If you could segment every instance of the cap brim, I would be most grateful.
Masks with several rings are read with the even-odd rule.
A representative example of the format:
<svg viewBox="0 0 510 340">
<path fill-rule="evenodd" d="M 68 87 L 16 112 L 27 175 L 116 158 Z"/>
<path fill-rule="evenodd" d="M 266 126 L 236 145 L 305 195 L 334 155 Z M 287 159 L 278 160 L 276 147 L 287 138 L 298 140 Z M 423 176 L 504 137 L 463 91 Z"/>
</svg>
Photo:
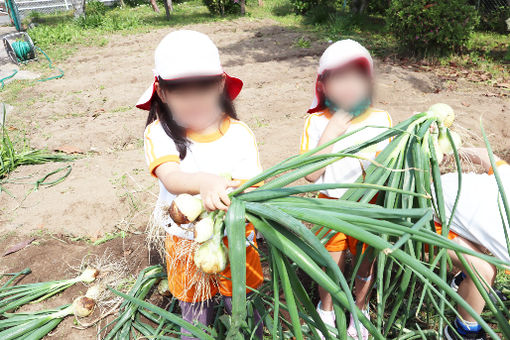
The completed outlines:
<svg viewBox="0 0 510 340">
<path fill-rule="evenodd" d="M 233 100 L 238 96 L 242 89 L 243 83 L 241 79 L 234 77 L 228 75 L 228 74 L 224 73 L 225 77 L 225 83 L 226 91 L 230 99 Z M 156 83 L 157 79 L 156 77 L 153 83 L 150 87 L 148 87 L 137 102 L 136 107 L 140 109 L 149 111 L 151 107 L 151 103 L 154 95 L 156 92 Z M 167 80 L 175 80 L 173 79 L 164 79 Z"/>
<path fill-rule="evenodd" d="M 242 89 L 243 85 L 243 83 L 241 79 L 234 77 L 230 76 L 226 73 L 224 73 L 225 77 L 225 82 L 226 90 L 228 94 L 230 99 L 233 100 L 238 96 Z"/>
</svg>

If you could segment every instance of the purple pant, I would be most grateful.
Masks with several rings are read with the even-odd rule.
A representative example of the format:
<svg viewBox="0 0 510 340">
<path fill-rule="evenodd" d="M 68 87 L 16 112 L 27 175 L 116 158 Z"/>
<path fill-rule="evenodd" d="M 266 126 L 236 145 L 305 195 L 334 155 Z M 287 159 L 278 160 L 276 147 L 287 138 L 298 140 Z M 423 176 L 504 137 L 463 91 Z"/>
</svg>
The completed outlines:
<svg viewBox="0 0 510 340">
<path fill-rule="evenodd" d="M 198 303 L 192 303 L 181 301 L 178 302 L 181 309 L 182 318 L 191 324 L 200 323 L 206 325 L 211 325 L 214 319 L 214 309 L 215 305 L 213 299 Z M 261 321 L 261 318 L 257 310 L 254 310 L 253 320 L 255 325 L 258 325 L 255 334 L 258 339 L 263 339 L 263 325 Z M 228 314 L 231 314 L 232 310 L 232 298 L 230 297 L 222 296 L 225 304 L 225 308 Z M 192 336 L 185 328 L 181 328 L 182 333 L 181 338 L 183 340 L 194 340 L 199 339 Z M 190 336 L 184 335 L 185 334 L 190 334 Z"/>
</svg>

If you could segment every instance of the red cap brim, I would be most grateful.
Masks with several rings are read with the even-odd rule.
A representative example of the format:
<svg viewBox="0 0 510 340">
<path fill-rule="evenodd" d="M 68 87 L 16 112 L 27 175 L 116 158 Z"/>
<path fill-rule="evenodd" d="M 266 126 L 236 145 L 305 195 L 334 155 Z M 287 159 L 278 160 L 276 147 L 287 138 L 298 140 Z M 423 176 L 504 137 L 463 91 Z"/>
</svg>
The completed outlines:
<svg viewBox="0 0 510 340">
<path fill-rule="evenodd" d="M 224 73 L 225 77 L 225 83 L 226 91 L 230 99 L 233 100 L 238 96 L 242 89 L 243 83 L 241 79 L 234 77 L 228 75 L 228 74 Z M 151 103 L 154 95 L 156 92 L 156 86 L 157 76 L 153 83 L 144 93 L 141 97 L 136 105 L 136 107 L 140 109 L 149 111 L 151 107 Z M 176 80 L 174 79 L 167 79 L 170 80 Z"/>
</svg>

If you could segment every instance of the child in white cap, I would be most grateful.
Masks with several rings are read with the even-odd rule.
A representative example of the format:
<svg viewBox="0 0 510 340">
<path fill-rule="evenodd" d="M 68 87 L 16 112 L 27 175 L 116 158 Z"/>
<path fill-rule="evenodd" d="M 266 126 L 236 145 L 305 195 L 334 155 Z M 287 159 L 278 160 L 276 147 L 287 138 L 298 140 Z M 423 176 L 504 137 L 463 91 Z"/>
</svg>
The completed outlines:
<svg viewBox="0 0 510 340">
<path fill-rule="evenodd" d="M 328 142 L 346 133 L 368 126 L 377 126 L 368 127 L 353 135 L 341 140 L 318 153 L 338 152 L 346 148 L 366 141 L 378 135 L 392 125 L 391 117 L 386 111 L 373 108 L 371 104 L 373 89 L 373 61 L 368 51 L 360 44 L 352 40 L 341 40 L 329 46 L 321 56 L 315 86 L 313 103 L 308 111 L 310 115 L 306 119 L 300 150 L 303 153 Z M 363 173 L 364 169 L 389 142 L 388 140 L 361 151 L 358 155 L 368 160 L 363 162 L 353 158 L 345 158 L 307 176 L 308 181 L 318 183 L 346 183 L 355 182 Z M 372 281 L 373 262 L 368 252 L 355 278 L 355 294 L 357 306 L 368 316 L 368 304 L 369 292 Z M 356 255 L 357 240 L 343 233 L 336 233 L 326 244 L 326 248 L 343 271 L 344 267 L 347 248 Z M 329 325 L 336 326 L 331 295 L 319 287 L 320 301 L 317 309 L 324 322 Z M 358 335 L 351 315 L 347 334 L 356 339 L 368 339 L 368 331 L 360 324 L 362 334 Z M 323 190 L 318 197 L 324 198 L 340 199 L 346 189 Z M 363 251 L 367 248 L 363 245 Z"/>
<path fill-rule="evenodd" d="M 211 324 L 214 316 L 213 297 L 219 292 L 224 298 L 227 312 L 231 311 L 232 284 L 229 265 L 220 275 L 208 276 L 198 271 L 193 260 L 193 231 L 187 230 L 185 226 L 176 224 L 166 212 L 177 194 L 187 193 L 193 195 L 200 194 L 204 207 L 208 210 L 226 210 L 230 204 L 228 190 L 262 172 L 255 136 L 247 125 L 239 121 L 232 102 L 240 92 L 243 84 L 241 80 L 227 75 L 222 69 L 218 50 L 210 38 L 200 32 L 181 30 L 169 34 L 161 41 L 155 52 L 154 81 L 137 103 L 138 108 L 149 111 L 144 137 L 145 154 L 150 173 L 159 180 L 160 193 L 154 213 L 156 223 L 166 230 L 167 236 L 165 244 L 167 255 L 168 279 L 170 292 L 179 300 L 183 318 L 191 323 Z M 253 226 L 249 224 L 246 228 L 247 246 L 247 286 L 256 289 L 264 281 L 259 255 L 256 248 Z M 262 339 L 262 326 L 259 315 L 255 312 L 256 335 Z M 185 328 L 181 339 L 194 339 Z M 233 180 L 227 180 L 224 174 L 230 174 Z"/>
</svg>

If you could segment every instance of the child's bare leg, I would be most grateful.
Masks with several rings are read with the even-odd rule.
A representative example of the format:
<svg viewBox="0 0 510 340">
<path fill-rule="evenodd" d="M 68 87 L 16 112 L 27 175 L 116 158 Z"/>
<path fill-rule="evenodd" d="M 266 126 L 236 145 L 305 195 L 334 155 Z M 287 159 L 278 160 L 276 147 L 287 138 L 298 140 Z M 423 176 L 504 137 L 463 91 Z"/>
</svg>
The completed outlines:
<svg viewBox="0 0 510 340">
<path fill-rule="evenodd" d="M 459 286 L 458 293 L 478 314 L 481 314 L 485 306 L 485 302 L 480 294 L 473 281 L 470 277 L 466 277 Z M 492 286 L 497 272 L 495 266 L 474 256 L 464 255 L 465 260 L 471 265 L 475 272 L 477 272 L 481 276 L 480 280 L 485 283 Z M 456 237 L 453 241 L 458 244 L 478 252 L 482 252 L 479 246 L 461 237 Z M 454 265 L 461 269 L 466 270 L 455 253 L 451 251 L 447 252 L 450 256 Z M 459 306 L 458 311 L 461 317 L 465 320 L 471 322 L 475 321 L 465 309 Z"/>
<path fill-rule="evenodd" d="M 333 303 L 331 295 L 325 290 L 321 287 L 319 285 L 319 292 L 321 303 L 321 309 L 325 311 L 332 311 L 333 309 Z M 345 255 L 346 257 L 345 251 L 340 251 L 336 252 L 330 252 L 330 254 L 335 262 L 337 263 L 339 267 L 342 272 L 344 271 L 345 263 Z"/>
<path fill-rule="evenodd" d="M 356 300 L 356 304 L 359 309 L 363 310 L 367 309 L 367 307 L 370 297 L 371 288 L 374 277 L 374 269 L 375 259 L 371 258 L 370 254 L 366 254 L 356 274 L 354 287 Z"/>
<path fill-rule="evenodd" d="M 179 301 L 179 305 L 181 310 L 181 315 L 183 319 L 192 324 L 200 323 L 207 326 L 213 322 L 214 312 L 214 302 L 211 300 L 205 300 L 207 301 L 194 303 Z M 199 339 L 194 337 L 185 329 L 181 327 L 181 334 L 182 332 L 181 339 L 184 340 L 192 340 Z M 184 335 L 186 334 L 190 334 L 190 336 Z"/>
</svg>

